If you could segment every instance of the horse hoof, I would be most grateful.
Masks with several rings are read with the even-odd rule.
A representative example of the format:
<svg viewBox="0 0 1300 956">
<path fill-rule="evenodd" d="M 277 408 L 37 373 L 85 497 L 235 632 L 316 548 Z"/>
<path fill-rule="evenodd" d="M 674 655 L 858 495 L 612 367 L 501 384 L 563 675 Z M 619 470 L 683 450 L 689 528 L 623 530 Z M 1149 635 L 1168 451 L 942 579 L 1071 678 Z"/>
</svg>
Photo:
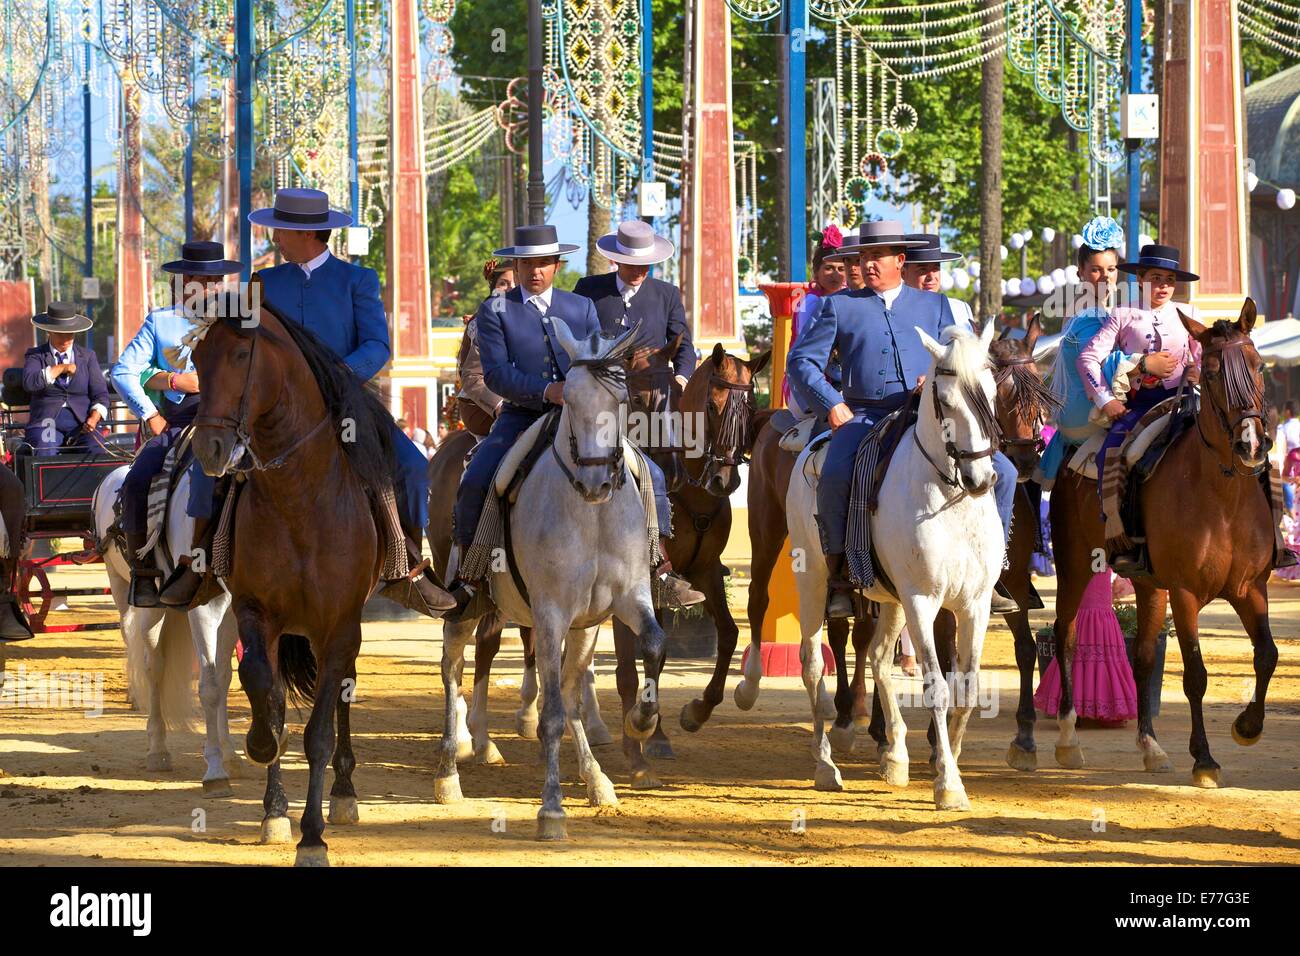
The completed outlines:
<svg viewBox="0 0 1300 956">
<path fill-rule="evenodd" d="M 1172 772 L 1173 768 L 1167 754 L 1161 752 L 1157 753 L 1144 753 L 1144 767 L 1146 771 L 1162 773 Z"/>
<path fill-rule="evenodd" d="M 743 711 L 747 711 L 753 708 L 759 696 L 759 685 L 755 683 L 751 684 L 747 679 L 743 679 L 736 685 L 733 695 L 736 706 Z"/>
<path fill-rule="evenodd" d="M 831 766 L 819 765 L 815 773 L 814 784 L 814 790 L 829 792 L 839 792 L 843 790 L 842 778 L 838 768 Z"/>
<path fill-rule="evenodd" d="M 1031 772 L 1037 770 L 1037 751 L 1026 750 L 1013 741 L 1007 753 L 1006 760 L 1008 766 L 1019 771 Z"/>
<path fill-rule="evenodd" d="M 245 755 L 248 761 L 255 766 L 263 768 L 270 766 L 280 759 L 287 750 L 288 730 L 283 728 L 275 745 L 273 756 L 269 748 L 261 748 L 252 740 L 253 732 L 251 728 L 245 740 Z"/>
<path fill-rule="evenodd" d="M 492 766 L 504 766 L 506 762 L 493 741 L 489 740 L 485 747 L 481 750 L 475 753 L 474 758 L 475 763 L 479 765 Z"/>
<path fill-rule="evenodd" d="M 969 811 L 970 803 L 964 788 L 959 787 L 951 789 L 936 788 L 935 799 L 936 809 L 942 811 Z"/>
<path fill-rule="evenodd" d="M 458 775 L 435 778 L 434 791 L 435 802 L 442 804 L 448 804 L 458 802 L 463 799 Z"/>
<path fill-rule="evenodd" d="M 329 863 L 326 846 L 298 846 L 295 858 L 295 867 L 329 867 Z"/>
<path fill-rule="evenodd" d="M 233 796 L 234 792 L 231 786 L 228 778 L 222 777 L 202 781 L 203 795 L 207 798 L 221 798 Z"/>
<path fill-rule="evenodd" d="M 605 723 L 600 723 L 591 728 L 584 728 L 589 746 L 597 747 L 610 745 L 614 742 L 611 734 Z"/>
<path fill-rule="evenodd" d="M 292 841 L 292 827 L 289 818 L 284 816 L 265 818 L 262 822 L 259 842 L 263 845 L 286 844 Z"/>
<path fill-rule="evenodd" d="M 562 811 L 551 811 L 541 810 L 538 816 L 537 840 L 547 842 L 563 841 L 568 840 L 565 816 Z"/>
<path fill-rule="evenodd" d="M 652 739 L 646 742 L 642 746 L 643 753 L 646 757 L 661 760 L 675 760 L 676 756 L 671 744 L 668 739 Z"/>
<path fill-rule="evenodd" d="M 903 760 L 886 758 L 881 761 L 881 775 L 888 786 L 904 788 L 909 785 L 909 766 L 907 761 Z"/>
<path fill-rule="evenodd" d="M 474 747 L 472 739 L 458 739 L 456 757 L 457 762 L 464 762 L 473 758 L 474 754 Z"/>
<path fill-rule="evenodd" d="M 1085 764 L 1083 754 L 1080 746 L 1076 744 L 1069 746 L 1056 746 L 1055 751 L 1055 758 L 1059 766 L 1068 769 L 1078 769 L 1083 768 Z"/>
<path fill-rule="evenodd" d="M 519 737 L 530 740 L 534 740 L 538 739 L 538 720 L 536 716 L 524 717 L 516 715 L 516 731 Z"/>
<path fill-rule="evenodd" d="M 1240 731 L 1238 724 L 1240 718 L 1232 723 L 1231 728 L 1231 734 L 1232 738 L 1238 745 L 1246 747 L 1252 746 L 1257 743 L 1262 735 L 1262 729 L 1252 737 L 1247 736 Z"/>
<path fill-rule="evenodd" d="M 695 733 L 699 731 L 707 719 L 707 713 L 701 713 L 705 708 L 702 700 L 694 699 L 683 706 L 679 716 L 679 723 L 684 732 Z"/>
<path fill-rule="evenodd" d="M 631 786 L 633 790 L 650 790 L 662 787 L 662 782 L 649 768 L 637 770 L 632 773 Z"/>
<path fill-rule="evenodd" d="M 156 753 L 148 754 L 146 758 L 146 770 L 150 772 L 169 772 L 173 769 L 170 754 L 166 752 Z"/>
<path fill-rule="evenodd" d="M 653 714 L 648 726 L 644 728 L 637 728 L 632 716 L 637 712 L 633 710 L 625 714 L 624 725 L 624 735 L 643 743 L 649 740 L 657 728 L 658 724 L 658 713 Z"/>
<path fill-rule="evenodd" d="M 1201 789 L 1217 789 L 1224 785 L 1221 768 L 1217 767 L 1195 767 L 1192 774 L 1193 784 Z"/>
<path fill-rule="evenodd" d="M 359 810 L 356 796 L 335 796 L 331 795 L 328 816 L 328 824 L 333 825 L 352 825 L 359 823 Z"/>
<path fill-rule="evenodd" d="M 618 800 L 612 782 L 601 773 L 588 784 L 588 797 L 590 805 L 594 807 L 611 806 L 618 806 Z"/>
<path fill-rule="evenodd" d="M 844 727 L 834 726 L 829 730 L 828 735 L 833 752 L 840 754 L 847 754 L 852 752 L 854 744 L 855 731 L 852 726 Z"/>
</svg>

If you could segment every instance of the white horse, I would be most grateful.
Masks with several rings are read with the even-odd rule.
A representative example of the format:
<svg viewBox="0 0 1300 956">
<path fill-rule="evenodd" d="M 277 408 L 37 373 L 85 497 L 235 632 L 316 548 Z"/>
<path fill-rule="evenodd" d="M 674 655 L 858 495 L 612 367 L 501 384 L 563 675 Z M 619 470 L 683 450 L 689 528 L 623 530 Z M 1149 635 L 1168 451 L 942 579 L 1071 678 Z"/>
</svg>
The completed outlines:
<svg viewBox="0 0 1300 956">
<path fill-rule="evenodd" d="M 987 356 L 995 325 L 989 321 L 981 337 L 959 327 L 944 330 L 941 344 L 919 329 L 920 340 L 935 360 L 925 380 L 918 421 L 900 441 L 878 495 L 878 509 L 870 521 L 877 562 L 899 593 L 896 598 L 877 584 L 863 594 L 880 603 L 881 613 L 868 649 L 874 678 L 886 716 L 888 745 L 881 754 L 882 775 L 890 785 L 905 786 L 909 780 L 906 729 L 891 683 L 892 651 L 905 622 L 922 663 L 924 695 L 935 722 L 938 757 L 933 795 L 938 810 L 966 810 L 970 806 L 957 767 L 965 726 L 979 699 L 979 665 L 988 619 L 991 594 L 1002 569 L 1004 550 L 1003 532 L 991 491 L 996 480 L 990 452 L 997 437 L 986 433 L 971 405 L 983 395 L 991 409 L 996 389 Z M 786 498 L 790 539 L 795 555 L 803 554 L 805 569 L 796 575 L 800 601 L 803 677 L 813 708 L 815 787 L 822 790 L 843 789 L 825 731 L 826 718 L 818 703 L 822 675 L 821 632 L 825 611 L 827 571 L 815 520 L 816 482 L 808 449 L 799 456 Z M 955 613 L 958 626 L 956 672 L 952 688 L 941 673 L 933 633 L 934 616 L 943 607 Z"/>
<path fill-rule="evenodd" d="M 564 385 L 564 402 L 553 452 L 543 454 L 523 484 L 510 518 L 514 560 L 531 600 L 526 603 L 508 571 L 494 568 L 489 575 L 493 600 L 508 620 L 533 627 L 537 675 L 542 704 L 539 728 L 547 771 L 537 828 L 540 840 L 564 839 L 566 833 L 559 773 L 559 747 L 566 721 L 578 752 L 580 773 L 593 806 L 617 804 L 616 793 L 592 753 L 579 710 L 600 624 L 614 614 L 638 635 L 646 676 L 659 674 L 664 656 L 664 635 L 652 608 L 644 511 L 638 489 L 627 473 L 621 453 L 620 407 L 628 400 L 621 355 L 636 341 L 637 327 L 612 340 L 594 336 L 585 342 L 574 339 L 563 322 L 554 324 L 557 337 L 573 362 Z M 445 720 L 441 757 L 435 780 L 435 800 L 444 804 L 462 799 L 457 768 L 457 720 L 464 647 L 474 639 L 477 617 L 444 622 L 441 669 L 445 695 Z M 638 740 L 649 739 L 658 723 L 659 711 L 656 681 L 647 676 L 635 705 L 625 717 L 625 731 Z M 472 710 L 470 731 L 486 726 Z M 525 677 L 525 708 L 531 695 L 530 680 Z"/>
<path fill-rule="evenodd" d="M 167 729 L 189 729 L 193 705 L 191 686 L 195 652 L 199 660 L 199 694 L 206 722 L 204 794 L 213 798 L 233 795 L 229 780 L 242 776 L 242 760 L 229 740 L 227 700 L 232 674 L 232 657 L 239 632 L 230 609 L 230 597 L 224 591 L 209 603 L 188 612 L 167 607 L 137 608 L 128 603 L 130 566 L 117 545 L 105 537 L 113 519 L 113 507 L 129 468 L 124 466 L 108 474 L 96 489 L 93 504 L 97 539 L 105 543 L 104 558 L 113 597 L 121 618 L 121 631 L 127 654 L 128 696 L 136 708 L 147 710 L 147 771 L 171 771 L 172 763 L 166 740 Z M 182 475 L 170 500 L 166 526 L 167 546 L 173 556 L 190 552 L 195 520 L 185 513 L 189 484 L 189 473 Z M 168 574 L 172 566 L 161 543 L 155 552 L 159 568 Z"/>
</svg>

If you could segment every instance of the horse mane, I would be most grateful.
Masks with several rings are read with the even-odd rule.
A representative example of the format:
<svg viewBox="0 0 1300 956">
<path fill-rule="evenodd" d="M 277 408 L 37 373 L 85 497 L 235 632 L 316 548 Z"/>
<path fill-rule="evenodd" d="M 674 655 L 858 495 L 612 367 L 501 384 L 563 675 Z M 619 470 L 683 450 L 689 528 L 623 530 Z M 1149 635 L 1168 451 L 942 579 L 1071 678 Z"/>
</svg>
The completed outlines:
<svg viewBox="0 0 1300 956">
<path fill-rule="evenodd" d="M 982 376 L 990 367 L 987 350 L 980 336 L 971 330 L 953 325 L 941 332 L 940 343 L 950 346 L 943 366 L 953 371 L 967 404 L 986 434 L 993 441 L 1001 434 L 992 405 L 985 390 Z"/>
<path fill-rule="evenodd" d="M 1048 420 L 1063 406 L 1063 401 L 1042 378 L 1033 362 L 1024 360 L 1032 357 L 1023 339 L 1007 339 L 995 340 L 990 347 L 990 355 L 993 359 L 995 383 L 999 386 L 1008 385 L 1011 402 L 1019 419 L 1027 424 L 1039 419 Z"/>
</svg>

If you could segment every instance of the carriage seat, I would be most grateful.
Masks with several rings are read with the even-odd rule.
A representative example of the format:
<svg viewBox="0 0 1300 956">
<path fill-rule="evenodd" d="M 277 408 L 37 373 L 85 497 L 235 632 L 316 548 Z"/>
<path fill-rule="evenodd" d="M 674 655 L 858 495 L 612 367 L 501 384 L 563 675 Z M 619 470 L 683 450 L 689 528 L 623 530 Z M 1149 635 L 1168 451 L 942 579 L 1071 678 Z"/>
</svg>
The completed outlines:
<svg viewBox="0 0 1300 956">
<path fill-rule="evenodd" d="M 509 492 L 512 504 L 523 481 L 515 484 L 512 492 L 511 486 L 518 474 L 526 475 L 546 446 L 538 447 L 551 422 L 558 421 L 558 412 L 554 415 L 543 415 L 519 436 L 503 458 L 494 475 L 493 490 L 498 497 L 506 497 Z M 639 484 L 641 480 L 640 457 L 625 435 L 622 440 L 624 448 L 624 461 L 633 480 Z"/>
</svg>

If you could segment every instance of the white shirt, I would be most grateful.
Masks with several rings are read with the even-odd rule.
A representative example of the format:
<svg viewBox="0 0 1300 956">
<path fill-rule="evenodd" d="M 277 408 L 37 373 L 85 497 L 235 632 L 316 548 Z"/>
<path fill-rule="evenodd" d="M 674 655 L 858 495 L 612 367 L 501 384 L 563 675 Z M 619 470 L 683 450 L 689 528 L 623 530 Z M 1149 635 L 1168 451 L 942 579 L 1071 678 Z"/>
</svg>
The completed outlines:
<svg viewBox="0 0 1300 956">
<path fill-rule="evenodd" d="M 318 269 L 330 258 L 331 254 L 328 248 L 326 250 L 306 263 L 299 263 L 300 267 L 309 279 L 313 271 Z"/>
<path fill-rule="evenodd" d="M 877 291 L 876 294 L 881 297 L 884 303 L 884 308 L 888 309 L 892 309 L 893 305 L 901 291 L 903 283 L 901 283 L 893 289 L 881 291 Z"/>
<path fill-rule="evenodd" d="M 616 274 L 616 286 L 623 300 L 626 307 L 630 305 L 630 301 L 644 284 L 633 286 L 626 283 Z"/>
<path fill-rule="evenodd" d="M 543 316 L 550 308 L 554 286 L 548 288 L 540 294 L 529 296 L 525 301 L 534 305 Z"/>
</svg>

